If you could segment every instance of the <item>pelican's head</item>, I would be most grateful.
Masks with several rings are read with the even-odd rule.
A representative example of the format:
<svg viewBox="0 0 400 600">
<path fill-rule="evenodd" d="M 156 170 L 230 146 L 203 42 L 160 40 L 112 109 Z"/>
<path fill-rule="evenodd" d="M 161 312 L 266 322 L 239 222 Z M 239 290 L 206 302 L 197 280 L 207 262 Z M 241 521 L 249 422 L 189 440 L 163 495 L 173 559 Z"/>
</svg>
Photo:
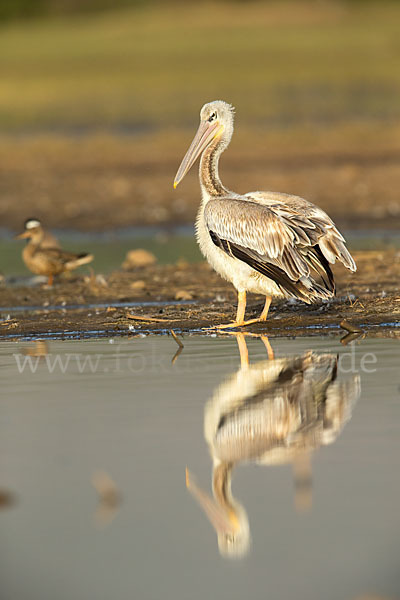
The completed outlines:
<svg viewBox="0 0 400 600">
<path fill-rule="evenodd" d="M 43 233 L 43 229 L 41 223 L 38 219 L 34 218 L 30 218 L 25 221 L 24 226 L 24 232 L 16 236 L 16 239 L 24 239 L 29 238 L 34 239 L 42 237 Z"/>
<path fill-rule="evenodd" d="M 219 140 L 221 149 L 224 149 L 231 139 L 233 131 L 234 109 L 231 105 L 223 101 L 214 101 L 204 105 L 200 112 L 200 124 L 197 132 L 179 168 L 174 181 L 174 187 L 175 189 L 201 153 L 212 144 L 215 140 Z"/>
<path fill-rule="evenodd" d="M 199 488 L 186 468 L 186 487 L 196 499 L 209 519 L 217 534 L 219 551 L 224 556 L 231 558 L 239 558 L 244 556 L 248 553 L 250 545 L 250 530 L 247 514 L 243 506 L 237 501 L 233 499 L 230 487 L 231 483 L 230 474 L 233 465 L 216 462 L 213 469 L 213 498 L 200 488 Z"/>
</svg>

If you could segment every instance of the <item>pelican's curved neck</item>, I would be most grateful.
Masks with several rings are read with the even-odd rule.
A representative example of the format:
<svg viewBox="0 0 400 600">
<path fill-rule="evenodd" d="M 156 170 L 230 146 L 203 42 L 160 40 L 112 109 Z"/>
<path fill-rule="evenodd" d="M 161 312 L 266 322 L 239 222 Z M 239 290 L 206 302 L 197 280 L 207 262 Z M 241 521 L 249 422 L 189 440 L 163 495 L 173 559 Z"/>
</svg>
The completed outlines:
<svg viewBox="0 0 400 600">
<path fill-rule="evenodd" d="M 231 474 L 233 466 L 233 463 L 220 462 L 215 464 L 213 468 L 213 490 L 215 499 L 219 502 L 220 506 L 227 508 L 229 510 L 234 510 L 232 498 L 231 485 Z"/>
<path fill-rule="evenodd" d="M 228 192 L 227 188 L 225 188 L 220 179 L 218 169 L 219 158 L 225 147 L 225 146 L 220 139 L 210 145 L 203 153 L 200 162 L 199 174 L 201 186 L 206 195 L 215 197 L 218 196 L 225 196 Z"/>
</svg>

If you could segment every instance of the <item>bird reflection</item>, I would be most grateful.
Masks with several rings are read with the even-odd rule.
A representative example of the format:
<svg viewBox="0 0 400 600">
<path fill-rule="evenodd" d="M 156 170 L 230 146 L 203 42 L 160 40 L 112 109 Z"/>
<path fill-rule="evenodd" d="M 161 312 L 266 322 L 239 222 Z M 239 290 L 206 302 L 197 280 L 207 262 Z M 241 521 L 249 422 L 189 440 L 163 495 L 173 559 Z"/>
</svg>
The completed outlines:
<svg viewBox="0 0 400 600">
<path fill-rule="evenodd" d="M 43 358 L 48 355 L 49 348 L 47 342 L 43 340 L 36 340 L 34 347 L 27 347 L 22 349 L 21 351 L 24 355 L 34 357 L 39 359 Z"/>
<path fill-rule="evenodd" d="M 12 507 L 16 504 L 17 500 L 16 495 L 12 492 L 11 491 L 4 488 L 0 488 L 0 510 L 3 510 L 8 509 Z"/>
<path fill-rule="evenodd" d="M 234 466 L 242 462 L 254 462 L 266 465 L 293 464 L 296 508 L 305 510 L 311 506 L 312 488 L 310 456 L 319 446 L 333 443 L 348 420 L 360 392 L 359 376 L 355 375 L 346 381 L 338 381 L 338 365 L 337 356 L 332 354 L 319 354 L 309 351 L 300 356 L 274 358 L 273 352 L 266 336 L 261 336 L 268 353 L 269 359 L 250 365 L 246 342 L 243 332 L 236 335 L 239 348 L 241 363 L 239 370 L 219 385 L 205 407 L 204 422 L 204 434 L 213 460 L 212 483 L 213 499 L 199 487 L 190 473 L 186 471 L 186 483 L 188 489 L 200 504 L 217 532 L 220 553 L 229 557 L 242 556 L 248 551 L 250 544 L 250 530 L 246 510 L 231 494 L 231 477 Z"/>
<path fill-rule="evenodd" d="M 98 494 L 98 505 L 94 516 L 97 526 L 102 527 L 108 526 L 114 519 L 120 507 L 122 500 L 122 496 L 114 481 L 107 472 L 100 470 L 94 472 L 92 476 L 92 484 Z"/>
</svg>

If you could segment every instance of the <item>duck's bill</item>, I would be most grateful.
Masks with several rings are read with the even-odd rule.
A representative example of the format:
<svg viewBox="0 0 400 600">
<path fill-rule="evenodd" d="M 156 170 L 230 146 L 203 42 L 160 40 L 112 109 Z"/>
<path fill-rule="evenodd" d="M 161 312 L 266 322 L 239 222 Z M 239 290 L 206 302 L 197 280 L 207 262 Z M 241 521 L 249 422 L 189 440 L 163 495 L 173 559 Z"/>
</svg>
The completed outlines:
<svg viewBox="0 0 400 600">
<path fill-rule="evenodd" d="M 198 157 L 217 135 L 220 129 L 220 125 L 216 122 L 211 123 L 207 121 L 201 121 L 199 128 L 185 156 L 183 159 L 175 177 L 174 184 L 175 189 L 177 186 L 184 177 Z"/>
<path fill-rule="evenodd" d="M 15 239 L 24 239 L 29 238 L 31 234 L 30 233 L 29 231 L 24 231 L 24 232 L 15 236 Z"/>
</svg>

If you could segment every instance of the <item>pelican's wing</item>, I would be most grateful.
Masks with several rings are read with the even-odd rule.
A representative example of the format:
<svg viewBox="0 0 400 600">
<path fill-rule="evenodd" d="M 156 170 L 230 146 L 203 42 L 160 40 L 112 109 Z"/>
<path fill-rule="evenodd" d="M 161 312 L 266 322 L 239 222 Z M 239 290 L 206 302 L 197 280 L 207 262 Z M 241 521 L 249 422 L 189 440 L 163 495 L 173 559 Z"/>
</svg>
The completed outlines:
<svg viewBox="0 0 400 600">
<path fill-rule="evenodd" d="M 228 197 L 209 201 L 205 208 L 205 219 L 212 241 L 228 254 L 246 263 L 254 269 L 273 280 L 286 294 L 309 302 L 317 298 L 330 298 L 334 291 L 333 275 L 328 262 L 335 262 L 336 258 L 342 259 L 342 246 L 348 255 L 339 232 L 337 232 L 337 246 L 333 246 L 330 240 L 321 245 L 320 240 L 330 232 L 325 231 L 319 222 L 314 222 L 307 216 L 286 207 L 285 215 L 283 202 L 281 214 L 273 207 L 250 198 L 246 200 Z M 311 268 L 322 280 L 322 285 L 318 284 L 311 275 Z M 324 252 L 327 244 L 328 251 Z"/>
<path fill-rule="evenodd" d="M 319 246 L 324 256 L 329 263 L 334 264 L 337 260 L 343 263 L 345 267 L 352 271 L 356 271 L 356 265 L 352 257 L 346 248 L 344 239 L 329 216 L 321 209 L 312 203 L 298 196 L 274 192 L 252 192 L 246 195 L 250 200 L 268 208 L 295 230 L 297 234 L 306 233 L 310 244 Z"/>
</svg>

